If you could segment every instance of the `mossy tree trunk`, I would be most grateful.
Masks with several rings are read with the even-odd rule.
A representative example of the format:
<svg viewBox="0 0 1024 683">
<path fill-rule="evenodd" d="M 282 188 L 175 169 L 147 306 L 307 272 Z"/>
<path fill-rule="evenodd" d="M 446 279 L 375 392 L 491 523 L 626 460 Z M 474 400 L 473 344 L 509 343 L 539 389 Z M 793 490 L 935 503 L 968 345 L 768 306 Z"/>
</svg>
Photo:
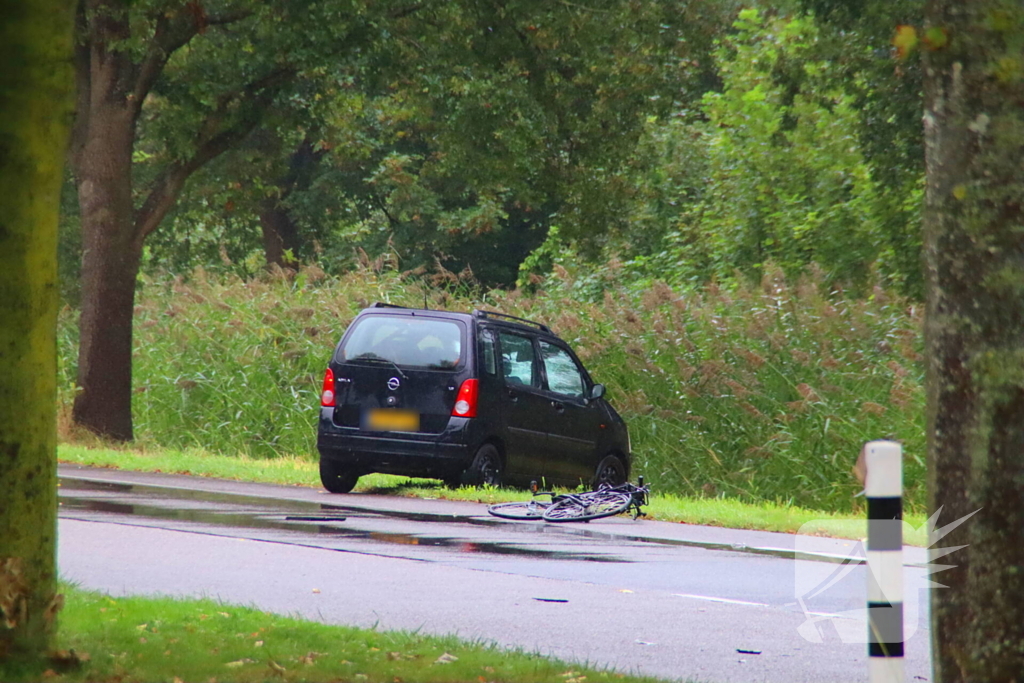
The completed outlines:
<svg viewBox="0 0 1024 683">
<path fill-rule="evenodd" d="M 981 512 L 944 539 L 944 546 L 969 546 L 937 562 L 956 566 L 936 576 L 947 588 L 933 590 L 931 614 L 935 681 L 1020 681 L 1024 675 L 1024 53 L 1024 5 L 998 0 L 929 0 L 921 44 L 925 65 L 925 119 L 927 187 L 924 227 L 927 288 L 926 338 L 928 362 L 929 485 L 932 510 L 942 506 L 942 522 L 951 522 L 981 507 Z"/>
<path fill-rule="evenodd" d="M 58 302 L 56 255 L 59 197 L 72 101 L 71 64 L 74 0 L 0 0 L 0 265 L 0 662 L 35 659 L 50 647 L 57 604 L 55 558 L 56 520 L 56 314 Z"/>
</svg>

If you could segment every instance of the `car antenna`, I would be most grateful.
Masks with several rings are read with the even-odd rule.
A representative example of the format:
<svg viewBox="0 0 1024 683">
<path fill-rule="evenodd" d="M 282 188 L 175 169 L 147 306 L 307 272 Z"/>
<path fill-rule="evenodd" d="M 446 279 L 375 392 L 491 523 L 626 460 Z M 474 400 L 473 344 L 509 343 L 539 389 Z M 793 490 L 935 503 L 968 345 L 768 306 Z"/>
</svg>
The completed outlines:
<svg viewBox="0 0 1024 683">
<path fill-rule="evenodd" d="M 423 308 L 426 310 L 430 310 L 428 305 L 427 294 L 426 290 L 424 288 L 423 293 L 424 304 Z"/>
</svg>

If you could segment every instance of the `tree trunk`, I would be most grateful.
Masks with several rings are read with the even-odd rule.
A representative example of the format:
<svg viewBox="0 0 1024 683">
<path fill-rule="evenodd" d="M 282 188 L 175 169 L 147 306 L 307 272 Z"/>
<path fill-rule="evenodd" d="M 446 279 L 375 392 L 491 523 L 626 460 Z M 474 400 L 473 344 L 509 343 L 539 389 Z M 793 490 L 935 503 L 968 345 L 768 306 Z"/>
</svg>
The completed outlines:
<svg viewBox="0 0 1024 683">
<path fill-rule="evenodd" d="M 931 509 L 942 507 L 941 526 L 981 508 L 981 512 L 944 538 L 942 546 L 969 546 L 936 562 L 956 566 L 935 577 L 950 588 L 933 589 L 931 614 L 935 681 L 1018 681 L 1024 678 L 1024 351 L 1024 254 L 1021 167 L 1024 151 L 1022 56 L 1016 46 L 1024 36 L 1024 18 L 1018 6 L 991 0 L 963 3 L 959 0 L 929 0 L 923 46 L 925 57 L 925 124 L 927 189 L 924 226 L 927 291 L 926 343 L 927 349 L 929 490 Z"/>
<path fill-rule="evenodd" d="M 56 399 L 57 223 L 62 172 L 72 101 L 71 61 L 74 3 L 68 0 L 3 1 L 0 28 L 0 182 L 0 330 L 0 663 L 41 659 L 51 646 L 57 605 L 55 559 L 56 517 Z"/>
<path fill-rule="evenodd" d="M 119 440 L 131 440 L 133 436 L 131 409 L 132 333 L 135 285 L 141 259 L 141 246 L 135 239 L 132 190 L 132 153 L 136 129 L 134 109 L 125 105 L 123 95 L 116 88 L 116 57 L 108 57 L 107 61 L 100 60 L 100 78 L 93 76 L 93 96 L 88 115 L 87 136 L 81 149 L 76 155 L 76 179 L 79 199 L 83 248 L 81 287 L 80 343 L 77 384 L 80 389 L 73 406 L 73 421 L 100 435 Z"/>
<path fill-rule="evenodd" d="M 144 199 L 136 210 L 133 194 L 132 161 L 138 120 L 144 100 L 160 77 L 170 55 L 210 25 L 225 25 L 246 17 L 246 12 L 218 16 L 172 11 L 156 14 L 152 33 L 133 36 L 149 45 L 143 56 L 123 47 L 133 37 L 129 4 L 112 0 L 98 0 L 87 7 L 80 2 L 75 60 L 78 94 L 71 153 L 79 199 L 83 245 L 78 389 L 73 408 L 73 421 L 102 436 L 125 441 L 133 439 L 131 407 L 132 338 L 135 286 L 140 266 L 143 242 L 158 226 L 177 201 L 188 177 L 211 159 L 227 150 L 253 129 L 270 97 L 269 86 L 289 79 L 294 73 L 283 68 L 243 86 L 235 93 L 222 99 L 198 126 L 193 156 L 167 162 L 154 179 Z M 238 109 L 246 113 L 232 123 L 221 125 L 228 112 Z"/>
<path fill-rule="evenodd" d="M 300 243 L 297 227 L 285 208 L 281 206 L 279 198 L 269 197 L 261 200 L 259 215 L 266 261 L 268 265 L 275 264 L 283 268 L 288 267 L 294 267 L 298 258 Z M 286 258 L 286 251 L 290 252 L 291 258 Z"/>
<path fill-rule="evenodd" d="M 267 265 L 275 264 L 281 267 L 294 267 L 304 242 L 297 225 L 283 204 L 293 191 L 308 188 L 324 151 L 315 149 L 311 140 L 307 135 L 289 157 L 287 173 L 277 181 L 278 195 L 263 198 L 259 205 L 259 216 Z M 286 250 L 291 252 L 291 260 L 286 258 Z"/>
</svg>

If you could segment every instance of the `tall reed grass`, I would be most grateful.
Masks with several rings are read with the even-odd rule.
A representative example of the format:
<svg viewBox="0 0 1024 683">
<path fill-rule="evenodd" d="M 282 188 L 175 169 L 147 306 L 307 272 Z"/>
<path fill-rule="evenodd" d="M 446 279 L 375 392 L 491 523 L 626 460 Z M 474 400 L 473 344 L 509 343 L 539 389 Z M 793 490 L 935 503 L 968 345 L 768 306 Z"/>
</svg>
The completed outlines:
<svg viewBox="0 0 1024 683">
<path fill-rule="evenodd" d="M 140 441 L 178 448 L 197 446 L 213 451 L 269 458 L 284 454 L 313 457 L 319 388 L 328 355 L 354 314 L 373 301 L 456 310 L 484 307 L 545 322 L 571 343 L 630 425 L 636 471 L 662 490 L 689 495 L 791 503 L 810 508 L 841 511 L 856 508 L 859 488 L 850 471 L 862 442 L 885 437 L 903 441 L 907 456 L 905 476 L 909 508 L 924 507 L 924 400 L 920 340 L 921 312 L 917 306 L 879 289 L 864 300 L 822 290 L 821 280 L 810 277 L 793 286 L 771 271 L 758 286 L 739 286 L 726 291 L 714 285 L 684 294 L 662 283 L 609 289 L 601 302 L 574 299 L 572 275 L 560 268 L 533 297 L 519 291 L 481 292 L 452 274 L 432 283 L 388 270 L 366 270 L 331 279 L 314 266 L 291 276 L 279 272 L 251 280 L 195 272 L 188 277 L 151 278 L 143 282 L 136 309 L 134 370 L 134 417 Z M 60 322 L 62 401 L 71 400 L 77 337 L 75 314 L 67 309 Z"/>
</svg>

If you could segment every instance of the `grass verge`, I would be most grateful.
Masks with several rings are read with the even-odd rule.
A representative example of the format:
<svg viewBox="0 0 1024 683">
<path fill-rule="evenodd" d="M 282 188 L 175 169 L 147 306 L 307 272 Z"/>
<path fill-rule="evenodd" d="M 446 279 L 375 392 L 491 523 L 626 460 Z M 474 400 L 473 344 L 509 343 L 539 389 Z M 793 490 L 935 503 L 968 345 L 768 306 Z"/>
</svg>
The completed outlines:
<svg viewBox="0 0 1024 683">
<path fill-rule="evenodd" d="M 136 681 L 179 683 L 190 681 L 248 682 L 253 681 L 336 681 L 429 682 L 502 681 L 527 683 L 537 681 L 654 683 L 657 679 L 617 673 L 565 662 L 481 642 L 468 642 L 452 636 L 435 637 L 406 632 L 368 630 L 310 622 L 209 600 L 138 597 L 117 598 L 64 585 L 67 605 L 60 617 L 58 645 L 63 655 L 60 660 L 32 669 L 15 669 L 0 663 L 0 681 L 88 681 L 96 683 Z"/>
<path fill-rule="evenodd" d="M 61 443 L 58 453 L 61 462 L 124 470 L 183 474 L 252 482 L 319 487 L 317 463 L 297 458 L 255 459 L 243 456 L 227 456 L 196 450 L 134 450 L 107 448 L 92 448 Z M 866 516 L 809 509 L 786 504 L 766 502 L 755 504 L 728 498 L 691 498 L 670 494 L 655 494 L 647 511 L 655 520 L 743 529 L 795 533 L 803 529 L 804 533 L 860 539 L 866 535 Z M 360 478 L 356 492 L 489 503 L 522 500 L 526 494 L 521 490 L 463 488 L 455 490 L 447 488 L 435 480 L 373 474 Z M 926 546 L 925 518 L 922 514 L 908 514 L 906 520 L 916 531 L 906 534 L 905 543 Z"/>
</svg>

